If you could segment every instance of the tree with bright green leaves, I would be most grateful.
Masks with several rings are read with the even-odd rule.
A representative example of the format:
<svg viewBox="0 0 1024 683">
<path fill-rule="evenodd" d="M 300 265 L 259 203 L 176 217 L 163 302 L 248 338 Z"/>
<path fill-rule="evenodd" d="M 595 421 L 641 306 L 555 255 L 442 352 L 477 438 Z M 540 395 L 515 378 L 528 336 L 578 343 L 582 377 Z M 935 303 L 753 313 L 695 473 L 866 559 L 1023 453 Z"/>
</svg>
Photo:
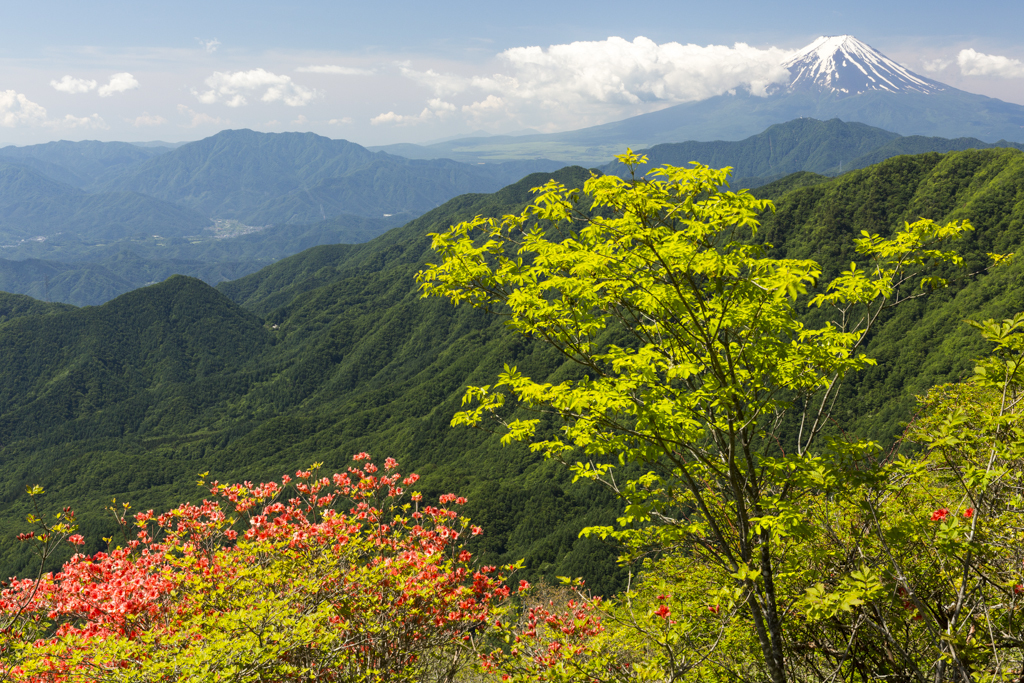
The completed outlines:
<svg viewBox="0 0 1024 683">
<path fill-rule="evenodd" d="M 477 425 L 491 416 L 505 424 L 505 441 L 522 440 L 549 457 L 570 461 L 577 476 L 603 482 L 626 501 L 621 527 L 590 530 L 622 541 L 628 558 L 655 557 L 649 572 L 678 559 L 708 567 L 723 578 L 711 589 L 713 607 L 744 621 L 757 641 L 764 673 L 775 683 L 794 677 L 790 621 L 813 612 L 807 590 L 816 588 L 817 566 L 806 553 L 817 541 L 813 505 L 827 495 L 855 496 L 864 484 L 863 469 L 880 454 L 875 443 L 837 437 L 830 414 L 846 376 L 872 363 L 863 350 L 873 326 L 889 309 L 946 283 L 934 274 L 936 264 L 957 264 L 960 258 L 945 245 L 971 229 L 967 222 L 941 225 L 922 218 L 887 237 L 865 234 L 855 243 L 861 260 L 830 282 L 821 282 L 821 269 L 814 261 L 772 258 L 769 246 L 757 242 L 758 216 L 773 207 L 745 192 L 723 191 L 728 172 L 697 165 L 693 168 L 664 167 L 639 178 L 591 177 L 581 193 L 552 182 L 537 190 L 537 199 L 520 214 L 497 219 L 477 217 L 433 236 L 433 247 L 442 260 L 419 273 L 423 293 L 500 311 L 516 331 L 549 344 L 580 368 L 577 378 L 541 384 L 508 365 L 495 384 L 468 388 L 457 424 Z M 856 566 L 818 596 L 844 614 L 870 599 L 879 582 L 871 567 Z M 827 321 L 813 326 L 802 321 L 808 305 L 828 312 Z M 619 159 L 634 169 L 646 159 L 628 152 Z M 516 407 L 548 414 L 530 417 Z"/>
</svg>

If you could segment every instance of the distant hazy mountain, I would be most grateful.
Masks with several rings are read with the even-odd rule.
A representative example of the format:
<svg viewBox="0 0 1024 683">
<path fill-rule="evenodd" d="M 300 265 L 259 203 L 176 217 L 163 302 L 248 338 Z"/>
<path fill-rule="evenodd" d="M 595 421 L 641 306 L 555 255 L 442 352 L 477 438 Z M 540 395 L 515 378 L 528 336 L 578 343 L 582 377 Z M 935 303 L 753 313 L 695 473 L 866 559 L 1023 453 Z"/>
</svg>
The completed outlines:
<svg viewBox="0 0 1024 683">
<path fill-rule="evenodd" d="M 536 170 L 555 170 L 561 164 L 544 160 L 473 165 L 447 160 L 419 161 L 373 152 L 353 143 L 309 134 L 266 134 L 244 131 L 226 131 L 207 139 L 173 148 L 162 146 L 142 147 L 125 143 L 63 142 L 0 149 L 0 290 L 82 305 L 100 304 L 120 294 L 180 272 L 213 284 L 246 275 L 276 260 L 316 245 L 365 242 L 460 194 L 493 192 Z"/>
<path fill-rule="evenodd" d="M 158 239 L 115 241 L 101 245 L 90 245 L 63 235 L 47 240 L 26 242 L 18 246 L 19 259 L 2 259 L 7 250 L 0 250 L 0 291 L 30 295 L 40 300 L 66 302 L 77 306 L 98 305 L 128 291 L 163 280 L 174 274 L 191 276 L 212 284 L 240 278 L 283 258 L 315 246 L 363 243 L 409 220 L 409 214 L 394 217 L 373 219 L 348 215 L 306 225 L 282 225 L 226 239 Z"/>
<path fill-rule="evenodd" d="M 44 239 L 64 233 L 91 240 L 112 240 L 144 235 L 161 234 L 165 236 L 178 236 L 200 232 L 209 224 L 209 220 L 195 211 L 137 193 L 121 192 L 90 194 L 70 185 L 57 181 L 24 166 L 0 163 L 0 248 L 9 247 L 23 240 Z"/>
<path fill-rule="evenodd" d="M 95 187 L 102 184 L 106 178 L 158 155 L 169 151 L 169 147 L 154 146 L 146 147 L 122 142 L 83 141 L 79 142 L 57 141 L 48 143 L 20 147 L 10 146 L 0 148 L 0 161 L 25 165 L 44 174 L 80 188 Z"/>
<path fill-rule="evenodd" d="M 495 191 L 532 171 L 553 170 L 560 164 L 544 160 L 500 165 L 471 165 L 445 160 L 425 162 L 370 151 L 354 143 L 306 133 L 267 134 L 246 130 L 231 130 L 173 149 L 134 167 L 104 185 L 107 190 L 134 191 L 185 206 L 214 218 L 235 219 L 255 225 L 320 221 L 344 213 L 376 217 L 406 212 L 418 215 L 461 193 Z"/>
<path fill-rule="evenodd" d="M 1024 142 L 1024 106 L 966 92 L 916 74 L 852 36 L 820 37 L 785 63 L 791 79 L 762 98 L 742 90 L 696 102 L 686 103 L 608 124 L 555 134 L 511 137 L 501 136 L 458 140 L 431 145 L 418 150 L 393 148 L 396 153 L 422 158 L 445 157 L 465 161 L 546 156 L 581 163 L 594 163 L 623 151 L 627 146 L 635 149 L 663 143 L 688 141 L 737 140 L 753 135 L 774 124 L 802 117 L 824 120 L 834 118 L 867 124 L 904 135 L 938 136 L 946 138 L 974 137 L 987 142 L 1007 141 Z"/>
<path fill-rule="evenodd" d="M 641 150 L 649 159 L 648 169 L 665 164 L 682 165 L 694 161 L 718 168 L 728 166 L 733 168 L 732 187 L 756 187 L 796 172 L 805 171 L 826 175 L 833 175 L 869 166 L 898 155 L 1006 147 L 1024 149 L 1024 144 L 1003 142 L 996 144 L 985 143 L 975 138 L 950 139 L 918 136 L 905 137 L 889 131 L 859 123 L 847 123 L 837 119 L 826 121 L 804 118 L 772 126 L 758 134 L 739 141 L 667 143 Z M 616 161 L 602 167 L 603 172 L 624 175 L 628 170 Z"/>
</svg>

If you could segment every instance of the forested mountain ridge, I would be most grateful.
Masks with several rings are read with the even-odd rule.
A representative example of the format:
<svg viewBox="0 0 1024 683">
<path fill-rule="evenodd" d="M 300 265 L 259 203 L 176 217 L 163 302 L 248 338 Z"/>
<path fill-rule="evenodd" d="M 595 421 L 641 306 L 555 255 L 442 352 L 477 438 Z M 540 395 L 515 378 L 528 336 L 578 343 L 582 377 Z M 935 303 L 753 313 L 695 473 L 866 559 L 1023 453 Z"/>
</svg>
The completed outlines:
<svg viewBox="0 0 1024 683">
<path fill-rule="evenodd" d="M 559 164 L 542 160 L 467 165 L 448 160 L 413 160 L 376 153 L 345 141 L 298 133 L 272 135 L 232 130 L 174 149 L 135 148 L 124 143 L 64 142 L 5 149 L 0 162 L 0 289 L 81 305 L 98 305 L 126 291 L 159 281 L 174 273 L 197 277 L 211 284 L 243 276 L 277 260 L 318 244 L 365 242 L 459 192 L 494 190 L 539 167 L 553 169 Z M 991 146 L 974 139 L 907 138 L 862 124 L 803 119 L 777 125 L 744 141 L 658 145 L 646 151 L 653 164 L 698 162 L 735 166 L 734 185 L 755 187 L 801 169 L 831 175 L 897 154 Z M 605 167 L 606 172 L 622 172 L 614 163 Z M 225 213 L 212 221 L 209 210 Z"/>
<path fill-rule="evenodd" d="M 51 500 L 79 508 L 88 538 L 110 535 L 112 527 L 100 508 L 112 497 L 155 509 L 198 494 L 192 482 L 202 470 L 221 480 L 264 479 L 319 461 L 336 469 L 358 450 L 400 460 L 405 471 L 420 471 L 424 492 L 457 491 L 470 497 L 467 512 L 488 531 L 479 541 L 486 563 L 526 558 L 526 576 L 585 575 L 599 592 L 618 588 L 613 549 L 576 537 L 581 527 L 612 522 L 617 503 L 598 489 L 572 486 L 562 465 L 543 461 L 520 445 L 502 448 L 491 433 L 448 426 L 467 384 L 490 384 L 506 362 L 537 378 L 555 382 L 572 371 L 544 347 L 510 334 L 496 315 L 421 298 L 413 277 L 423 263 L 434 260 L 427 234 L 477 215 L 498 216 L 518 210 L 530 197 L 528 190 L 553 176 L 570 187 L 581 185 L 590 172 L 574 168 L 529 178 L 496 194 L 462 196 L 367 244 L 318 246 L 215 290 L 184 277 L 133 292 L 99 307 L 76 310 L 10 299 L 11 316 L 0 324 L 0 350 L 13 361 L 0 368 L 0 463 L 6 472 L 0 515 L 5 544 L 25 511 L 24 484 L 39 483 L 55 494 Z M 1024 263 L 986 273 L 984 251 L 1016 251 L 1024 238 L 1024 154 L 1014 150 L 989 150 L 899 158 L 781 195 L 760 233 L 778 255 L 817 257 L 830 275 L 849 265 L 853 239 L 862 229 L 887 234 L 903 220 L 922 214 L 937 220 L 970 217 L 977 229 L 966 244 L 968 268 L 950 274 L 952 288 L 899 308 L 875 333 L 868 350 L 880 363 L 853 379 L 836 412 L 844 428 L 890 442 L 913 412 L 913 394 L 969 372 L 982 344 L 961 322 L 966 317 L 999 317 L 1024 308 Z M 5 567 L 21 567 L 11 545 L 3 545 Z"/>
<path fill-rule="evenodd" d="M 667 164 L 680 166 L 695 161 L 717 168 L 733 167 L 733 187 L 756 187 L 794 173 L 804 171 L 831 176 L 869 166 L 898 155 L 1008 147 L 1024 150 L 1024 144 L 1002 141 L 990 144 L 974 138 L 951 139 L 916 136 L 902 136 L 887 130 L 858 123 L 845 122 L 837 118 L 821 121 L 811 118 L 801 118 L 771 126 L 761 133 L 739 141 L 667 143 L 636 151 L 649 158 L 648 169 Z M 604 172 L 624 175 L 626 169 L 617 161 L 601 167 Z"/>
</svg>

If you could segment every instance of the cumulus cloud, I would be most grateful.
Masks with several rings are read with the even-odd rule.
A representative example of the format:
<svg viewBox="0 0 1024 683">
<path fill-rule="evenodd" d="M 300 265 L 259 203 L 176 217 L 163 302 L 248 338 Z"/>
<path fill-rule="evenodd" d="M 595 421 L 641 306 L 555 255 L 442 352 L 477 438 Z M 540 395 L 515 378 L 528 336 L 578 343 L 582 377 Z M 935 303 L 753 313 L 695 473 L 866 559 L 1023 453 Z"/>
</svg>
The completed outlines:
<svg viewBox="0 0 1024 683">
<path fill-rule="evenodd" d="M 52 80 L 49 84 L 56 90 L 70 94 L 84 93 L 92 90 L 96 88 L 97 84 L 96 80 L 78 79 L 66 74 L 60 81 Z"/>
<path fill-rule="evenodd" d="M 12 90 L 0 91 L 0 126 L 7 127 L 14 127 L 24 125 L 40 125 L 46 122 L 47 117 L 46 108 L 29 100 L 25 95 Z"/>
<path fill-rule="evenodd" d="M 505 100 L 492 94 L 485 99 L 462 107 L 462 111 L 476 117 L 480 117 L 494 112 L 501 111 L 505 106 Z"/>
<path fill-rule="evenodd" d="M 371 118 L 371 125 L 393 124 L 402 125 L 413 125 L 426 121 L 446 118 L 451 113 L 457 111 L 457 107 L 452 103 L 444 101 L 438 98 L 428 101 L 427 106 L 417 115 L 403 115 L 390 111 Z"/>
<path fill-rule="evenodd" d="M 969 76 L 992 76 L 1006 78 L 1024 78 L 1024 62 L 1003 56 L 981 53 L 969 48 L 960 51 L 957 58 L 957 62 L 963 74 Z"/>
<path fill-rule="evenodd" d="M 922 66 L 925 71 L 932 73 L 936 73 L 944 70 L 953 63 L 951 60 L 945 60 L 940 58 L 923 62 Z"/>
<path fill-rule="evenodd" d="M 353 123 L 353 119 L 350 117 L 339 118 L 331 119 L 327 122 L 331 125 L 338 125 L 349 124 Z"/>
<path fill-rule="evenodd" d="M 458 75 L 439 73 L 431 69 L 423 72 L 417 71 L 404 64 L 399 67 L 404 76 L 432 89 L 436 95 L 443 96 L 457 94 L 467 90 L 476 85 L 483 85 L 485 79 L 463 77 Z"/>
<path fill-rule="evenodd" d="M 242 106 L 249 103 L 242 92 L 266 89 L 260 99 L 264 102 L 282 101 L 289 106 L 304 106 L 317 96 L 317 91 L 294 83 L 289 76 L 275 74 L 259 68 L 247 71 L 229 72 L 216 72 L 204 81 L 209 89 L 201 93 L 193 92 L 203 104 L 222 102 L 232 107 Z"/>
<path fill-rule="evenodd" d="M 162 125 L 167 123 L 167 120 L 161 116 L 144 113 L 133 120 L 129 119 L 127 120 L 136 127 L 148 127 Z"/>
<path fill-rule="evenodd" d="M 138 88 L 140 84 L 131 73 L 123 72 L 111 75 L 109 83 L 98 88 L 98 94 L 102 97 L 107 97 L 117 93 Z"/>
<path fill-rule="evenodd" d="M 204 48 L 207 53 L 211 53 L 215 52 L 222 43 L 215 38 L 211 40 L 205 40 L 198 38 L 194 39 Z"/>
<path fill-rule="evenodd" d="M 296 69 L 297 72 L 308 73 L 342 75 L 371 75 L 376 72 L 372 70 L 336 65 L 309 65 L 311 66 L 300 67 Z"/>
<path fill-rule="evenodd" d="M 109 127 L 105 122 L 98 114 L 94 114 L 84 117 L 77 117 L 67 113 L 64 118 L 45 121 L 42 125 L 46 127 L 58 129 L 76 129 L 80 128 L 89 129 L 109 129 Z"/>
<path fill-rule="evenodd" d="M 97 114 L 83 117 L 77 117 L 71 114 L 66 114 L 63 118 L 53 119 L 48 117 L 46 109 L 40 105 L 29 100 L 25 95 L 12 90 L 0 91 L 0 126 L 10 128 L 22 126 L 37 126 L 46 128 L 61 129 L 87 128 L 94 129 L 108 129 L 107 123 Z"/>
<path fill-rule="evenodd" d="M 197 112 L 193 110 L 185 105 L 177 105 L 178 113 L 191 120 L 186 125 L 187 127 L 194 128 L 204 125 L 227 125 L 228 121 L 220 118 L 211 116 L 205 113 Z"/>
<path fill-rule="evenodd" d="M 464 113 L 475 116 L 506 114 L 513 117 L 545 109 L 547 118 L 562 118 L 564 123 L 584 124 L 589 116 L 606 119 L 610 115 L 630 115 L 677 103 L 699 100 L 743 88 L 763 97 L 771 85 L 786 82 L 790 76 L 782 64 L 793 52 L 776 48 L 758 49 L 745 44 L 700 46 L 673 42 L 660 44 L 641 36 L 631 41 L 612 36 L 604 41 L 585 41 L 542 47 L 515 47 L 497 55 L 507 68 L 491 76 L 466 76 L 413 69 L 408 64 L 399 65 L 403 75 L 433 90 L 436 97 L 468 96 L 473 100 L 461 107 Z M 404 117 L 390 112 L 374 119 L 379 123 L 406 123 L 424 116 Z"/>
</svg>

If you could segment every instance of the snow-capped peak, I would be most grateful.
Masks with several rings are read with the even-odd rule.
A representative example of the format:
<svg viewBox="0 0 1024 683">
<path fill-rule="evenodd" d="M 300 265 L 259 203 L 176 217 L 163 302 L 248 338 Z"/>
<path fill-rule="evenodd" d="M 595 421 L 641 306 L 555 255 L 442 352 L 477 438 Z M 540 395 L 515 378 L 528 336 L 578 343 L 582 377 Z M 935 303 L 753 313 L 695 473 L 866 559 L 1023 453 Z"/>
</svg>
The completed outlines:
<svg viewBox="0 0 1024 683">
<path fill-rule="evenodd" d="M 899 92 L 934 93 L 945 89 L 942 84 L 915 74 L 866 44 L 849 35 L 820 37 L 782 64 L 791 71 L 789 90 L 815 90 L 847 95 L 859 94 L 871 90 Z"/>
</svg>

